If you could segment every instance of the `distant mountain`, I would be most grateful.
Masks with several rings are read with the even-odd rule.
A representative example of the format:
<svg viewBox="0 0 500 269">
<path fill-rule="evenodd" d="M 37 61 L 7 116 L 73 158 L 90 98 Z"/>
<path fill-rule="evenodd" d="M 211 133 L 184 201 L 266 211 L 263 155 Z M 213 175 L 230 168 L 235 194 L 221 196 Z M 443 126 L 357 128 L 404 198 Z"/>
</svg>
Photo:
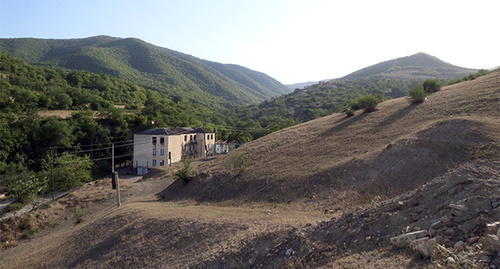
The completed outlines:
<svg viewBox="0 0 500 269">
<path fill-rule="evenodd" d="M 230 64 L 222 64 L 204 60 L 165 48 L 159 47 L 134 38 L 117 38 L 106 36 L 98 36 L 80 39 L 40 39 L 28 38 L 0 39 L 0 49 L 31 64 L 87 71 L 97 73 L 104 73 L 129 80 L 146 88 L 154 89 L 172 96 L 181 96 L 193 102 L 199 102 L 211 107 L 236 103 L 255 103 L 277 95 L 289 92 L 288 88 L 279 82 L 263 73 L 257 72 L 241 66 Z"/>
<path fill-rule="evenodd" d="M 460 67 L 447 63 L 433 56 L 423 53 L 418 53 L 413 55 L 382 62 L 359 70 L 343 77 L 337 80 L 344 80 L 375 77 L 390 79 L 402 79 L 409 80 L 433 78 L 437 78 L 441 80 L 447 80 L 467 75 L 478 71 L 477 70 Z"/>
<path fill-rule="evenodd" d="M 294 90 L 298 88 L 302 88 L 315 84 L 316 84 L 320 81 L 310 81 L 308 82 L 297 83 L 291 84 L 286 84 L 285 87 L 286 85 L 289 89 Z"/>
<path fill-rule="evenodd" d="M 240 113 L 246 119 L 251 119 L 260 122 L 264 119 L 278 115 L 285 118 L 301 121 L 307 121 L 347 109 L 351 100 L 366 94 L 378 94 L 390 99 L 405 96 L 409 89 L 421 83 L 427 78 L 438 78 L 444 85 L 452 79 L 464 77 L 479 70 L 458 67 L 445 62 L 433 56 L 423 53 L 413 55 L 383 62 L 361 69 L 341 78 L 323 81 L 304 87 L 298 87 L 291 93 L 280 96 L 269 101 L 265 101 L 258 105 Z"/>
</svg>

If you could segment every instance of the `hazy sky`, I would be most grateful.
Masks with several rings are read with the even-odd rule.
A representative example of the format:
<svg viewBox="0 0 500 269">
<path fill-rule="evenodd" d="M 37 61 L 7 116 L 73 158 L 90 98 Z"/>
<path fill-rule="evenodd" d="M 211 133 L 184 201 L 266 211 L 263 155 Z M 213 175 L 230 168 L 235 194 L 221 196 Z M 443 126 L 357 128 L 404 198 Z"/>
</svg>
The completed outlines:
<svg viewBox="0 0 500 269">
<path fill-rule="evenodd" d="M 500 47 L 499 22 L 500 0 L 452 1 L 428 0 L 410 1 L 362 0 L 358 1 L 314 0 L 153 0 L 130 1 L 126 0 L 0 0 L 0 38 L 30 37 L 43 38 L 80 38 L 98 35 L 107 35 L 117 37 L 135 37 L 150 43 L 216 62 L 238 64 L 267 74 L 285 84 L 340 77 L 364 67 L 380 62 L 421 52 L 428 53 L 454 65 L 471 68 L 490 68 L 500 65 Z"/>
</svg>

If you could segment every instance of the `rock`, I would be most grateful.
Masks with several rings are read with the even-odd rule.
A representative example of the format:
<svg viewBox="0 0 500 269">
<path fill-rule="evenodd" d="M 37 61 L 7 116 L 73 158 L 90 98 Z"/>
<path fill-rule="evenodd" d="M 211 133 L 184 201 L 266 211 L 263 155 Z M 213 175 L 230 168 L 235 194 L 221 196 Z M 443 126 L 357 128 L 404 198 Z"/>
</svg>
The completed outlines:
<svg viewBox="0 0 500 269">
<path fill-rule="evenodd" d="M 393 246 L 403 247 L 408 246 L 414 241 L 417 239 L 425 237 L 427 235 L 427 231 L 425 230 L 421 230 L 423 231 L 417 231 L 399 235 L 394 237 L 390 237 L 390 241 Z"/>
<path fill-rule="evenodd" d="M 485 249 L 487 250 L 498 251 L 496 252 L 500 251 L 500 241 L 499 241 L 497 236 L 496 235 L 486 234 L 485 236 L 481 237 L 478 241 L 478 243 L 482 244 L 484 248 Z"/>
<path fill-rule="evenodd" d="M 448 193 L 449 195 L 453 195 L 463 190 L 463 186 L 459 185 L 457 186 L 456 186 L 449 190 Z"/>
<path fill-rule="evenodd" d="M 451 224 L 451 219 L 447 217 L 444 217 L 439 220 L 431 224 L 430 229 L 435 230 L 436 230 L 449 225 Z"/>
<path fill-rule="evenodd" d="M 437 236 L 434 237 L 434 238 L 438 244 L 442 244 L 441 245 L 445 243 L 445 238 L 443 236 L 439 235 Z"/>
<path fill-rule="evenodd" d="M 445 235 L 451 236 L 455 234 L 455 233 L 454 229 L 450 228 L 448 230 L 447 228 L 444 232 Z"/>
<path fill-rule="evenodd" d="M 438 253 L 438 245 L 435 240 L 436 239 L 429 239 L 427 238 L 426 240 L 422 240 L 418 241 L 417 249 L 420 254 L 425 257 L 429 257 L 434 258 Z"/>
<path fill-rule="evenodd" d="M 452 257 L 447 257 L 446 260 L 447 264 L 452 264 L 456 263 L 455 259 Z"/>
<path fill-rule="evenodd" d="M 457 252 L 464 251 L 466 249 L 466 245 L 463 241 L 459 241 L 455 243 L 454 248 L 455 252 Z"/>
<path fill-rule="evenodd" d="M 498 222 L 491 223 L 486 225 L 486 232 L 487 234 L 491 234 L 496 235 L 499 230 L 500 225 L 500 221 L 496 221 Z"/>
<path fill-rule="evenodd" d="M 449 207 L 458 211 L 461 211 L 465 212 L 467 211 L 467 207 L 463 205 L 450 203 Z"/>
<path fill-rule="evenodd" d="M 474 237 L 469 238 L 468 242 L 469 244 L 473 244 L 477 243 L 480 237 L 476 236 Z"/>
</svg>

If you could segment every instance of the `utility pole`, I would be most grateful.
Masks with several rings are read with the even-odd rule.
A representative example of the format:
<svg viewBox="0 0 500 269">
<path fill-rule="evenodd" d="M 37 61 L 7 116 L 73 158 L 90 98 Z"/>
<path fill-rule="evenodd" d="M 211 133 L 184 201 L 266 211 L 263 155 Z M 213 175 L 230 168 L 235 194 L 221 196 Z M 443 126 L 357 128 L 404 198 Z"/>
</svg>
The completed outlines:
<svg viewBox="0 0 500 269">
<path fill-rule="evenodd" d="M 119 187 L 119 177 L 118 172 L 115 172 L 114 157 L 114 143 L 112 143 L 112 185 L 113 189 L 116 189 L 117 205 L 118 206 L 122 205 L 121 204 L 120 194 Z"/>
<path fill-rule="evenodd" d="M 112 173 L 116 172 L 115 171 L 114 160 L 114 143 L 112 143 Z"/>
<path fill-rule="evenodd" d="M 56 200 L 55 199 L 54 193 L 55 191 L 54 181 L 53 174 L 53 150 L 51 147 L 49 155 L 49 161 L 50 179 L 51 189 L 52 197 L 52 201 Z"/>
<path fill-rule="evenodd" d="M 117 205 L 118 207 L 121 206 L 121 200 L 119 188 L 119 177 L 118 172 L 113 172 L 113 174 L 112 178 L 115 184 L 116 189 Z"/>
</svg>

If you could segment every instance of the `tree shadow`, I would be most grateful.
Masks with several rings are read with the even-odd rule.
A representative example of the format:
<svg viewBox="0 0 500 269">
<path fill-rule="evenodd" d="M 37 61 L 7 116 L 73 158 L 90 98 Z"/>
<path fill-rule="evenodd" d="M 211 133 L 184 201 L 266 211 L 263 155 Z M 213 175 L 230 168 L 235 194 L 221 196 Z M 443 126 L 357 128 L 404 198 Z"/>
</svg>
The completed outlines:
<svg viewBox="0 0 500 269">
<path fill-rule="evenodd" d="M 339 123 L 323 133 L 322 136 L 330 136 L 357 122 L 363 119 L 368 114 L 367 112 L 363 112 L 362 114 L 356 116 L 348 117 L 343 118 L 335 122 L 334 123 L 334 124 Z"/>
<path fill-rule="evenodd" d="M 381 127 L 387 126 L 392 124 L 412 111 L 420 105 L 422 103 L 418 103 L 416 104 L 412 104 L 401 109 L 397 111 L 391 115 L 379 124 L 378 126 Z"/>
</svg>

